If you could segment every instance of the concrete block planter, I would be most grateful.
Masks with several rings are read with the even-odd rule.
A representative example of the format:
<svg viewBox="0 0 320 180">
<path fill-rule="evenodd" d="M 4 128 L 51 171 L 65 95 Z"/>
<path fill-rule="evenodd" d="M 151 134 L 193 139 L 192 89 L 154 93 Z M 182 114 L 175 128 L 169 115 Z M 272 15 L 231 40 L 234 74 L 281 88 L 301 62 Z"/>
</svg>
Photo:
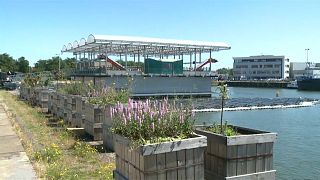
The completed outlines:
<svg viewBox="0 0 320 180">
<path fill-rule="evenodd" d="M 250 180 L 257 179 L 266 179 L 270 180 L 275 179 L 275 174 L 276 170 L 273 169 L 273 145 L 278 134 L 262 131 L 235 126 L 233 127 L 242 135 L 230 136 L 229 137 L 214 133 L 203 130 L 205 128 L 200 128 L 196 130 L 196 133 L 206 136 L 208 141 L 208 146 L 205 152 L 205 175 L 206 179 L 231 179 L 240 180 L 246 179 Z"/>
<path fill-rule="evenodd" d="M 76 99 L 74 99 L 78 96 L 74 95 L 67 94 L 66 96 L 65 94 L 65 100 L 66 104 L 63 104 L 66 106 L 65 110 L 66 116 L 66 120 L 70 125 L 72 127 L 77 127 L 75 112 L 76 114 Z"/>
<path fill-rule="evenodd" d="M 35 92 L 36 100 L 36 105 L 40 107 L 43 112 L 48 112 L 48 103 L 50 90 L 46 87 L 38 87 L 40 88 L 35 88 Z"/>
<path fill-rule="evenodd" d="M 67 106 L 67 99 L 65 95 L 66 94 L 57 93 L 57 117 L 65 120 L 66 122 L 67 115 L 65 110 Z"/>
<path fill-rule="evenodd" d="M 25 85 L 21 85 L 20 88 L 19 92 L 21 93 L 19 95 L 20 99 L 25 100 L 27 100 L 28 93 L 28 89 Z"/>
<path fill-rule="evenodd" d="M 145 145 L 140 146 L 134 149 L 130 148 L 131 143 L 127 138 L 118 135 L 114 135 L 115 141 L 116 165 L 116 170 L 114 171 L 115 179 L 120 180 L 126 179 L 147 180 L 161 179 L 165 180 L 178 179 L 184 180 L 185 179 L 195 179 L 199 180 L 204 179 L 204 153 L 207 142 L 206 136 L 196 135 L 192 138 L 185 139 L 180 141 L 167 142 Z"/>
<path fill-rule="evenodd" d="M 105 115 L 103 123 L 102 130 L 103 136 L 102 134 L 103 145 L 105 148 L 111 151 L 114 151 L 114 140 L 112 131 L 111 131 L 113 119 L 110 116 L 110 106 L 106 106 L 104 111 Z"/>
<path fill-rule="evenodd" d="M 86 97 L 76 96 L 74 97 L 76 104 L 75 123 L 76 127 L 80 127 L 84 128 L 85 114 L 84 109 L 85 111 L 85 102 L 87 98 Z"/>
<path fill-rule="evenodd" d="M 52 92 L 50 98 L 51 102 L 51 106 L 50 110 L 52 115 L 56 118 L 58 118 L 58 114 L 59 98 L 61 97 L 59 97 L 57 92 L 53 92 L 53 94 Z"/>
<path fill-rule="evenodd" d="M 56 100 L 55 97 L 56 99 L 55 95 L 55 91 L 53 90 L 49 92 L 48 97 L 48 113 L 53 114 L 53 113 L 56 108 L 55 103 Z"/>
<path fill-rule="evenodd" d="M 105 110 L 106 106 L 90 104 L 91 103 L 86 102 L 85 104 L 84 113 L 85 117 L 84 124 L 84 128 L 87 133 L 91 135 L 92 135 L 94 140 L 102 140 L 102 123 L 104 122 L 105 118 Z"/>
</svg>

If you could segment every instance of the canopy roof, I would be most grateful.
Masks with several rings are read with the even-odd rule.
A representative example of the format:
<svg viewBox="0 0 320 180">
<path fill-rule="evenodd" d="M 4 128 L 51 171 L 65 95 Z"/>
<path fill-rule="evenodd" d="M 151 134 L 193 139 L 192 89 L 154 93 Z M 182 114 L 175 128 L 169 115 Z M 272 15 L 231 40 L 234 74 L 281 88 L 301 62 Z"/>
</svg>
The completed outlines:
<svg viewBox="0 0 320 180">
<path fill-rule="evenodd" d="M 124 54 L 133 55 L 137 54 L 144 55 L 177 55 L 195 53 L 207 53 L 213 51 L 228 50 L 232 48 L 225 43 L 219 42 L 193 41 L 187 40 L 162 39 L 158 38 L 135 37 L 125 36 L 96 35 L 90 34 L 87 39 L 83 38 L 79 41 L 75 41 L 72 43 L 68 43 L 68 45 L 64 45 L 61 52 L 71 52 L 75 54 L 82 53 L 105 53 L 109 55 L 119 55 Z"/>
</svg>

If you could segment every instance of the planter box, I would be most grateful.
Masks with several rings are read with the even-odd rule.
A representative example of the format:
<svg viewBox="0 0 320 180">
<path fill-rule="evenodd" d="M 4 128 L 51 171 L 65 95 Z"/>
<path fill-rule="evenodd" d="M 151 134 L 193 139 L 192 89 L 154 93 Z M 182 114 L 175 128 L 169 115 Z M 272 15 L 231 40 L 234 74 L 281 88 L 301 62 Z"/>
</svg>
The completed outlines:
<svg viewBox="0 0 320 180">
<path fill-rule="evenodd" d="M 52 115 L 56 118 L 58 117 L 58 111 L 59 101 L 59 97 L 57 93 L 58 92 L 52 92 L 50 96 L 51 106 L 50 110 Z M 50 106 L 50 103 L 49 104 Z"/>
<path fill-rule="evenodd" d="M 85 103 L 87 99 L 86 97 L 77 96 L 75 97 L 76 107 L 76 111 L 75 115 L 76 117 L 75 122 L 76 126 L 84 128 L 85 126 L 84 127 L 85 114 L 84 109 L 85 111 Z"/>
<path fill-rule="evenodd" d="M 56 110 L 55 101 L 56 101 L 55 97 L 56 99 L 55 95 L 55 91 L 54 90 L 50 91 L 50 92 L 48 96 L 48 113 L 54 114 L 52 113 Z"/>
<path fill-rule="evenodd" d="M 227 137 L 222 135 L 206 131 L 201 128 L 197 129 L 196 133 L 206 136 L 208 141 L 208 146 L 205 153 L 205 175 L 206 179 L 246 179 L 275 179 L 275 170 L 273 170 L 273 145 L 278 134 L 235 126 L 234 127 L 241 135 Z"/>
<path fill-rule="evenodd" d="M 66 106 L 65 110 L 66 116 L 66 120 L 71 126 L 72 127 L 76 127 L 76 115 L 75 117 L 76 109 L 76 99 L 74 99 L 78 96 L 74 95 L 67 94 L 66 96 L 65 94 L 65 102 L 67 103 L 63 104 Z"/>
<path fill-rule="evenodd" d="M 128 139 L 118 135 L 114 135 L 115 143 L 116 163 L 115 178 L 116 180 L 125 179 L 139 179 L 148 180 L 161 179 L 165 180 L 178 179 L 184 180 L 185 179 L 192 179 L 199 180 L 204 179 L 204 153 L 207 142 L 206 136 L 196 135 L 192 138 L 186 139 L 180 141 L 168 142 L 140 146 L 134 150 L 130 146 L 130 142 Z"/>
<path fill-rule="evenodd" d="M 46 87 L 42 87 L 38 88 L 35 88 L 36 101 L 36 105 L 40 107 L 41 108 L 43 112 L 48 112 L 48 108 L 49 94 L 52 92 Z"/>
<path fill-rule="evenodd" d="M 25 100 L 27 100 L 28 93 L 28 89 L 25 85 L 21 85 L 20 88 L 19 92 L 20 94 L 19 95 L 20 99 Z"/>
<path fill-rule="evenodd" d="M 67 107 L 67 99 L 65 95 L 60 93 L 57 93 L 57 117 L 65 120 L 66 122 L 67 120 L 67 114 L 65 110 Z"/>
<path fill-rule="evenodd" d="M 89 134 L 92 135 L 94 140 L 102 140 L 102 123 L 104 122 L 105 118 L 105 109 L 107 106 L 96 105 L 88 103 L 85 103 L 85 107 L 84 114 L 85 115 L 84 126 L 85 131 Z"/>
<path fill-rule="evenodd" d="M 108 125 L 108 124 L 104 122 L 102 126 L 102 134 L 103 146 L 107 149 L 111 151 L 114 151 L 114 139 L 112 131 L 111 132 L 112 125 Z"/>
<path fill-rule="evenodd" d="M 104 111 L 105 115 L 103 122 L 102 133 L 103 133 L 102 138 L 103 142 L 103 146 L 107 149 L 111 151 L 114 151 L 114 141 L 113 134 L 111 130 L 113 120 L 110 116 L 110 107 L 112 106 L 107 106 Z"/>
</svg>

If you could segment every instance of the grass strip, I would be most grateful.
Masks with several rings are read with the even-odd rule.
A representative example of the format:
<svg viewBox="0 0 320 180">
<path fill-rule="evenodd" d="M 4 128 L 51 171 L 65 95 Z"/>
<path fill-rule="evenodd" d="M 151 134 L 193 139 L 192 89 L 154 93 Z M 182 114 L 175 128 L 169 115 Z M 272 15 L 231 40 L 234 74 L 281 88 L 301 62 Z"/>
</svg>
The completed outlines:
<svg viewBox="0 0 320 180">
<path fill-rule="evenodd" d="M 9 112 L 14 123 L 15 130 L 21 139 L 26 152 L 30 159 L 39 178 L 52 179 L 112 179 L 112 172 L 115 168 L 114 158 L 102 155 L 89 145 L 84 142 L 77 140 L 72 133 L 63 128 L 57 129 L 47 126 L 48 118 L 36 108 L 32 108 L 28 104 L 9 92 L 0 90 L 0 102 L 5 103 L 9 110 Z"/>
</svg>

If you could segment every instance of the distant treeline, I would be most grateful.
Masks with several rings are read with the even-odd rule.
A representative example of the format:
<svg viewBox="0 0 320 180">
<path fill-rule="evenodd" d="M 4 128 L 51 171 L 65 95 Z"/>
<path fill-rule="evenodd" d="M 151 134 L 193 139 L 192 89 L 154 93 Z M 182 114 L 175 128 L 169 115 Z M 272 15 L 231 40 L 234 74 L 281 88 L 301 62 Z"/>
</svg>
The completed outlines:
<svg viewBox="0 0 320 180">
<path fill-rule="evenodd" d="M 24 57 L 23 56 L 17 59 L 12 58 L 9 54 L 5 53 L 2 54 L 0 54 L 0 70 L 3 72 L 20 72 L 24 73 L 31 72 L 54 71 L 57 71 L 59 68 L 59 59 L 60 61 L 60 69 L 66 69 L 75 68 L 76 66 L 76 59 L 74 58 L 70 58 L 62 59 L 58 56 L 43 60 L 44 59 L 41 59 L 36 62 L 34 67 L 29 66 L 29 61 Z"/>
</svg>

